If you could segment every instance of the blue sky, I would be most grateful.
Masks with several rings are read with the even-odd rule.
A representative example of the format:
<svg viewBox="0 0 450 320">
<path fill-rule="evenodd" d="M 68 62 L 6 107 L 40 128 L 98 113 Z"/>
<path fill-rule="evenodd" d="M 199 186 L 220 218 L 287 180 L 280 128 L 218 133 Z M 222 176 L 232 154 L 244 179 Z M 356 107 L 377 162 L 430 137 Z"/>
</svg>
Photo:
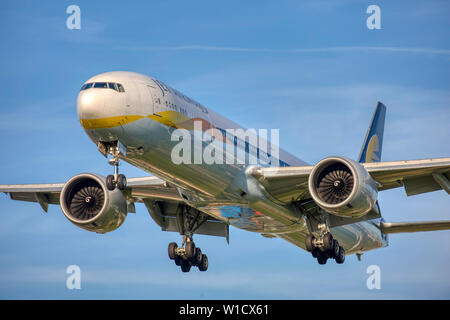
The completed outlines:
<svg viewBox="0 0 450 320">
<path fill-rule="evenodd" d="M 83 82 L 95 74 L 116 70 L 134 71 L 154 76 L 196 100 L 246 127 L 280 129 L 280 146 L 309 163 L 314 163 L 331 154 L 357 158 L 376 101 L 381 101 L 388 107 L 383 148 L 383 161 L 450 156 L 450 41 L 450 4 L 446 1 L 323 1 L 193 1 L 135 1 L 131 2 L 79 1 L 3 1 L 0 13 L 0 36 L 2 43 L 0 54 L 0 132 L 3 148 L 0 164 L 0 184 L 62 182 L 81 172 L 110 173 L 111 168 L 82 130 L 76 115 L 76 97 Z M 97 235 L 74 227 L 62 214 L 58 206 L 52 206 L 46 215 L 38 205 L 13 201 L 2 193 L 0 200 L 2 219 L 0 226 L 0 298 L 40 298 L 235 299 L 274 299 L 333 298 L 342 299 L 450 298 L 450 231 L 390 236 L 390 247 L 364 254 L 360 263 L 351 255 L 343 266 L 330 261 L 322 267 L 307 253 L 279 239 L 267 239 L 255 234 L 232 228 L 229 245 L 221 238 L 197 236 L 195 241 L 209 257 L 210 267 L 205 274 L 196 269 L 185 275 L 167 258 L 167 243 L 180 240 L 178 234 L 161 232 L 141 204 L 137 206 L 137 214 L 130 214 L 121 228 L 105 235 Z M 389 221 L 449 219 L 450 199 L 443 191 L 407 198 L 402 189 L 379 194 L 383 216 Z M 79 265 L 82 273 L 82 290 L 66 290 L 66 267 L 73 264 Z M 381 290 L 368 290 L 366 268 L 373 264 L 380 266 L 382 274 Z M 81 30 L 68 30 L 66 9 L 71 3 L 81 7 Z M 381 8 L 381 30 L 368 30 L 366 8 L 375 3 Z M 129 177 L 146 175 L 137 169 L 125 164 L 121 169 Z"/>
</svg>

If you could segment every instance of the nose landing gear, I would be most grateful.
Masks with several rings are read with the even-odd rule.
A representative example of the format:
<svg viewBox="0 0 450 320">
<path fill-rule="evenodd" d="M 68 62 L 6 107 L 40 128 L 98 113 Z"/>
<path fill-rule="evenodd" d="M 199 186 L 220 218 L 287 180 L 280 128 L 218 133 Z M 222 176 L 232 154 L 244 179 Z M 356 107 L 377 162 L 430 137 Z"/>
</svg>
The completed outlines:
<svg viewBox="0 0 450 320">
<path fill-rule="evenodd" d="M 109 153 L 113 156 L 109 161 L 108 161 L 110 165 L 114 166 L 114 174 L 112 175 L 108 175 L 106 178 L 106 185 L 108 190 L 113 191 L 116 187 L 120 190 L 125 190 L 127 185 L 127 181 L 125 175 L 121 174 L 119 174 L 118 165 L 119 167 L 119 152 L 118 148 L 113 148 L 112 146 L 108 152 Z"/>
</svg>

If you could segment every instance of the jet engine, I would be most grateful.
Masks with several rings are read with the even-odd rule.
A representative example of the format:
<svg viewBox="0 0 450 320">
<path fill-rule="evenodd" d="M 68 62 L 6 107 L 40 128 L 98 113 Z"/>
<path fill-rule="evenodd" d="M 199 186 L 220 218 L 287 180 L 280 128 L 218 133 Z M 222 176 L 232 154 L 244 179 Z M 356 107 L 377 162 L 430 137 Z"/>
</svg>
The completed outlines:
<svg viewBox="0 0 450 320">
<path fill-rule="evenodd" d="M 106 233 L 114 230 L 121 226 L 125 220 L 127 213 L 127 203 L 125 198 L 121 191 L 117 189 L 111 191 L 107 189 L 104 176 L 86 173 L 88 174 L 80 174 L 73 177 L 64 185 L 60 195 L 60 205 L 65 216 L 75 225 L 86 230 L 99 233 Z"/>
<path fill-rule="evenodd" d="M 309 177 L 309 191 L 313 199 L 320 208 L 332 214 L 343 217 L 359 218 L 370 212 L 376 202 L 378 190 L 376 184 L 364 167 L 352 160 L 341 157 L 330 157 L 322 160 L 314 167 Z"/>
</svg>

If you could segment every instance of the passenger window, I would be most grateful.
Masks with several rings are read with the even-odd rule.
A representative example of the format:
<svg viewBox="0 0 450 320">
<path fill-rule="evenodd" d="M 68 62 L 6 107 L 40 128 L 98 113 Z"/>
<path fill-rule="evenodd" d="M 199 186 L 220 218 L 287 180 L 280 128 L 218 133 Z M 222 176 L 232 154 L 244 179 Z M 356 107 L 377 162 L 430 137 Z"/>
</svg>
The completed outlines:
<svg viewBox="0 0 450 320">
<path fill-rule="evenodd" d="M 108 88 L 107 85 L 107 83 L 105 82 L 99 82 L 94 84 L 94 88 Z"/>
<path fill-rule="evenodd" d="M 119 92 L 125 92 L 124 88 L 121 84 L 117 83 L 117 87 Z"/>
<path fill-rule="evenodd" d="M 116 90 L 114 91 L 118 91 L 115 83 L 108 83 L 108 87 L 111 89 Z"/>
</svg>

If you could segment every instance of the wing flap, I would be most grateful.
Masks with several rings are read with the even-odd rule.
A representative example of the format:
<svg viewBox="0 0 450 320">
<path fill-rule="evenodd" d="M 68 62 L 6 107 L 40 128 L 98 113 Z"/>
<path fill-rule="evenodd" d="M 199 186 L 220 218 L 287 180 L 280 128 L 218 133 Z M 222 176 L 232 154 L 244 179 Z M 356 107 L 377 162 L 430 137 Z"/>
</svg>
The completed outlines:
<svg viewBox="0 0 450 320">
<path fill-rule="evenodd" d="M 409 196 L 430 192 L 440 190 L 441 186 L 435 181 L 432 175 L 426 175 L 422 176 L 402 179 L 406 193 Z"/>
<path fill-rule="evenodd" d="M 186 205 L 184 203 L 178 203 L 148 199 L 144 199 L 144 203 L 152 219 L 160 226 L 162 231 L 177 232 L 184 235 L 185 224 L 189 222 L 186 216 L 187 212 L 191 210 L 195 211 L 194 215 L 198 215 L 199 219 L 195 229 L 195 234 L 199 234 L 213 236 L 225 237 L 228 243 L 229 239 L 229 225 L 226 223 Z"/>
<path fill-rule="evenodd" d="M 195 232 L 195 234 L 224 237 L 224 238 L 228 238 L 228 224 L 223 222 L 215 221 L 205 221 Z M 167 217 L 169 218 L 165 218 L 166 222 L 162 228 L 162 231 L 180 232 L 176 218 L 172 217 Z"/>
<path fill-rule="evenodd" d="M 59 193 L 53 192 L 45 193 L 19 192 L 10 192 L 9 194 L 11 199 L 14 200 L 32 202 L 46 202 L 49 204 L 59 204 Z"/>
</svg>

